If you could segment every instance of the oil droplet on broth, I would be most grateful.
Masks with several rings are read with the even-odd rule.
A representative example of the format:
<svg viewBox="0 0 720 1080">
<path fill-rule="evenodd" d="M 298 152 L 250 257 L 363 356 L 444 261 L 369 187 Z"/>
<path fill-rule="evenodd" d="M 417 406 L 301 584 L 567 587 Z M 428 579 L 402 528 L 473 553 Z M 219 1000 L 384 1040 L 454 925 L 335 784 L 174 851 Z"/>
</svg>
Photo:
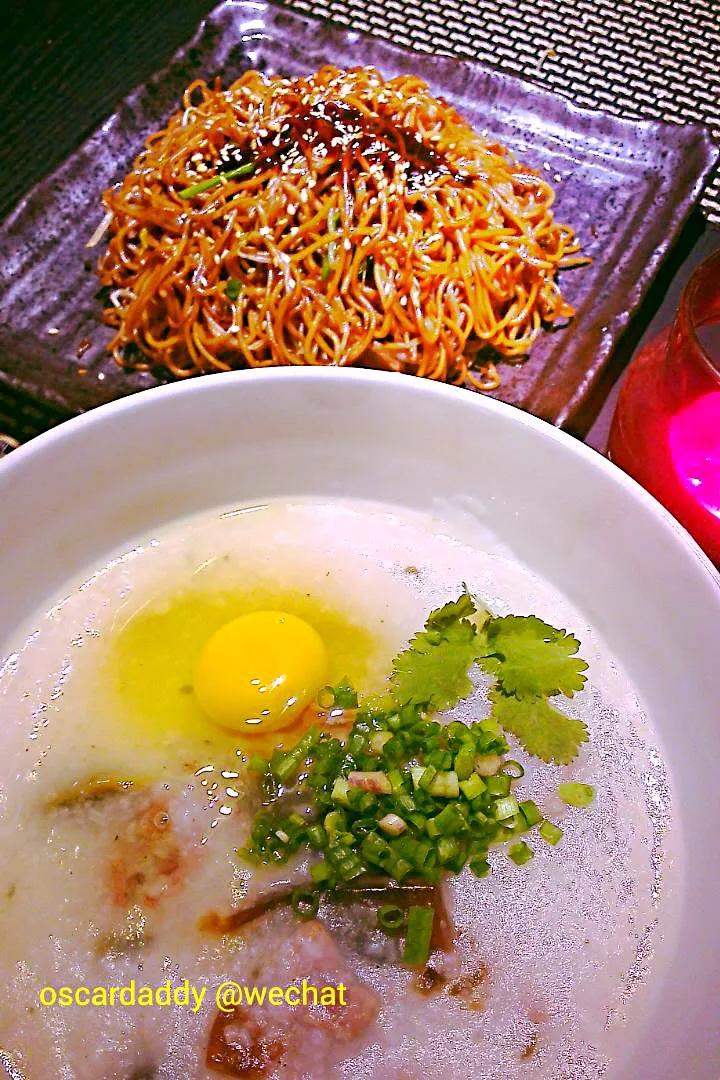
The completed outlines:
<svg viewBox="0 0 720 1080">
<path fill-rule="evenodd" d="M 379 691 L 389 666 L 382 639 L 352 621 L 351 617 L 301 592 L 245 591 L 201 591 L 188 589 L 148 604 L 131 614 L 119 614 L 105 667 L 100 676 L 111 698 L 111 712 L 120 734 L 154 757 L 159 749 L 165 760 L 201 766 L 211 761 L 237 759 L 236 750 L 267 755 L 277 746 L 296 741 L 300 728 L 297 723 L 286 730 L 253 735 L 222 729 L 201 712 L 193 690 L 193 674 L 198 657 L 209 638 L 225 624 L 241 615 L 278 608 L 306 621 L 318 632 L 328 653 L 327 682 L 334 683 L 347 676 L 354 685 L 367 692 Z"/>
</svg>

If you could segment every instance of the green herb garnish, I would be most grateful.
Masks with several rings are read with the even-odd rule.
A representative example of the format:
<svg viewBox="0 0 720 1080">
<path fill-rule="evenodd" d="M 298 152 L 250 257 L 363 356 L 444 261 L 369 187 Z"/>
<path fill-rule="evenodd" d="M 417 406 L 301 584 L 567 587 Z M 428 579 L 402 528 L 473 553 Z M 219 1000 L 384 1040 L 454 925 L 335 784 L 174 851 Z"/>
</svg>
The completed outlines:
<svg viewBox="0 0 720 1080">
<path fill-rule="evenodd" d="M 337 243 L 334 239 L 329 242 L 326 252 L 323 257 L 321 269 L 321 279 L 326 280 L 330 275 L 337 262 Z M 339 211 L 333 209 L 328 216 L 328 228 L 330 233 L 334 233 L 338 231 L 341 223 L 341 216 Z"/>
<path fill-rule="evenodd" d="M 368 255 L 360 264 L 358 271 L 358 275 L 359 279 L 366 283 L 372 282 L 374 275 L 374 259 L 373 255 Z M 417 569 L 408 567 L 405 572 L 413 572 L 417 574 Z"/>
<path fill-rule="evenodd" d="M 394 932 L 400 930 L 405 923 L 405 912 L 399 907 L 395 905 L 383 905 L 378 910 L 377 917 L 378 925 L 382 928 L 390 932 Z"/>
<path fill-rule="evenodd" d="M 521 866 L 534 857 L 534 851 L 523 841 L 510 845 L 507 852 L 509 857 L 516 865 Z"/>
<path fill-rule="evenodd" d="M 406 940 L 403 952 L 403 962 L 409 966 L 416 967 L 424 966 L 429 956 L 434 917 L 434 912 L 431 907 L 411 906 L 408 911 Z"/>
<path fill-rule="evenodd" d="M 317 726 L 308 730 L 293 748 L 274 751 L 261 776 L 266 803 L 253 822 L 248 846 L 241 854 L 254 861 L 281 864 L 302 848 L 316 853 L 309 895 L 350 887 L 369 872 L 399 883 L 407 880 L 437 884 L 446 873 L 460 873 L 466 865 L 480 879 L 490 873 L 489 849 L 513 839 L 507 855 L 520 866 L 534 857 L 532 849 L 516 836 L 535 829 L 550 846 L 558 843 L 563 831 L 545 819 L 533 799 L 518 799 L 513 789 L 525 776 L 525 769 L 510 754 L 504 732 L 514 735 L 529 754 L 560 764 L 570 763 L 587 737 L 585 724 L 558 711 L 548 699 L 560 693 L 571 696 L 584 685 L 586 664 L 577 657 L 578 640 L 534 617 L 495 617 L 477 605 L 466 589 L 457 599 L 431 613 L 423 629 L 395 659 L 385 695 L 362 701 L 347 680 L 320 691 L 321 707 L 355 710 L 351 732 L 341 740 Z M 490 691 L 492 715 L 483 721 L 438 723 L 433 714 L 452 708 L 473 690 L 471 675 L 474 666 L 496 681 Z M 433 909 L 419 906 L 409 910 L 403 960 L 411 966 L 425 963 L 432 933 Z M 561 784 L 560 796 L 572 805 L 588 805 L 593 793 L 587 785 Z M 399 930 L 397 908 L 378 914 L 379 926 Z M 317 910 L 303 891 L 293 904 L 300 915 Z M 254 756 L 251 765 L 256 772 L 261 762 Z"/>
<path fill-rule="evenodd" d="M 195 183 L 181 190 L 178 194 L 180 198 L 185 199 L 191 198 L 203 193 L 208 190 L 220 185 L 225 181 L 251 175 L 255 170 L 255 163 L 249 162 L 239 167 Z"/>
<path fill-rule="evenodd" d="M 558 711 L 544 697 L 518 699 L 513 695 L 507 695 L 498 689 L 491 691 L 492 715 L 504 730 L 515 736 L 527 752 L 545 761 L 568 765 L 577 755 L 580 745 L 587 740 L 587 729 L 584 723 Z"/>
<path fill-rule="evenodd" d="M 399 705 L 412 704 L 421 705 L 432 711 L 440 711 L 452 708 L 458 701 L 468 696 L 472 689 L 469 670 L 480 654 L 481 644 L 476 627 L 469 617 L 475 614 L 475 605 L 468 594 L 464 593 L 459 599 L 432 613 L 425 624 L 425 630 L 415 635 L 407 647 L 395 660 L 390 680 L 391 692 Z"/>
<path fill-rule="evenodd" d="M 497 674 L 504 693 L 519 698 L 548 697 L 563 694 L 568 697 L 583 689 L 586 677 L 583 673 L 589 666 L 576 655 L 580 643 L 574 636 L 553 628 L 534 616 L 521 617 L 510 615 L 502 618 L 490 619 L 487 630 L 487 654 L 483 656 L 482 666 L 485 671 Z"/>
<path fill-rule="evenodd" d="M 231 301 L 237 300 L 242 290 L 242 283 L 239 279 L 231 278 L 227 281 L 224 292 L 227 298 Z"/>
<path fill-rule="evenodd" d="M 544 820 L 539 826 L 538 831 L 539 835 L 550 845 L 555 846 L 559 842 L 563 835 L 563 830 L 548 820 Z"/>
<path fill-rule="evenodd" d="M 561 800 L 572 807 L 585 808 L 591 804 L 595 796 L 595 789 L 590 785 L 579 783 L 561 783 L 558 787 L 558 794 Z"/>
</svg>

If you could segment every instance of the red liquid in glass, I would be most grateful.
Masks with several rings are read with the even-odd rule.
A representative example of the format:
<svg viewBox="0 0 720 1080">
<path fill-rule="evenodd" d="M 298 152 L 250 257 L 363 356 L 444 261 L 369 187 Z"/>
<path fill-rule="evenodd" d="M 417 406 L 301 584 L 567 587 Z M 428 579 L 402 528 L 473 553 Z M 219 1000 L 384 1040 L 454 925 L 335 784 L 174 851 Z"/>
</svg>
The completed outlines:
<svg viewBox="0 0 720 1080">
<path fill-rule="evenodd" d="M 645 347 L 631 365 L 618 401 L 609 438 L 609 456 L 665 505 L 690 532 L 716 565 L 720 568 L 720 349 L 716 323 L 720 320 L 720 252 L 715 253 L 695 271 L 681 299 L 675 322 Z"/>
</svg>

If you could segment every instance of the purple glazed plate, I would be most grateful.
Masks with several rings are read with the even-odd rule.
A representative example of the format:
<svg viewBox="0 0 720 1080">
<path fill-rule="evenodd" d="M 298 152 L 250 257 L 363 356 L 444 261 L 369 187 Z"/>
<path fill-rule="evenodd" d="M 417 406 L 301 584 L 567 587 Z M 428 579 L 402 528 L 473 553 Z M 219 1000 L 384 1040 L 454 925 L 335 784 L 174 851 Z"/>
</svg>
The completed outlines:
<svg viewBox="0 0 720 1080">
<path fill-rule="evenodd" d="M 159 382 L 152 374 L 130 374 L 119 369 L 104 350 L 111 332 L 101 325 L 94 266 L 100 249 L 89 251 L 84 247 L 102 216 L 101 191 L 123 177 L 149 131 L 156 130 L 177 107 L 184 87 L 195 78 L 221 75 L 225 86 L 250 67 L 291 75 L 307 72 L 329 62 L 341 67 L 374 64 L 385 76 L 415 72 L 457 107 L 475 127 L 509 146 L 522 161 L 541 170 L 557 190 L 556 216 L 574 228 L 593 264 L 563 275 L 563 291 L 578 313 L 569 327 L 542 334 L 525 363 L 501 365 L 502 384 L 495 395 L 574 433 L 584 435 L 603 398 L 609 358 L 700 194 L 717 153 L 703 127 L 629 121 L 576 108 L 562 98 L 472 60 L 419 53 L 263 2 L 231 0 L 216 8 L 165 69 L 127 97 L 112 116 L 51 175 L 31 190 L 0 228 L 0 380 L 60 410 L 76 413 Z"/>
</svg>

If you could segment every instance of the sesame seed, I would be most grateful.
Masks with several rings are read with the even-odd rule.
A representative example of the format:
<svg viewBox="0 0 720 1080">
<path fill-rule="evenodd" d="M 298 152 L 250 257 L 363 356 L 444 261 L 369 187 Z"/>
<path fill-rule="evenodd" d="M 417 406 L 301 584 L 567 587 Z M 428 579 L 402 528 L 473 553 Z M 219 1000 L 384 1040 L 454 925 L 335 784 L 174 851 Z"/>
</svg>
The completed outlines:
<svg viewBox="0 0 720 1080">
<path fill-rule="evenodd" d="M 57 335 L 61 332 L 60 331 L 57 327 L 50 327 L 47 332 L 50 335 Z"/>
</svg>

